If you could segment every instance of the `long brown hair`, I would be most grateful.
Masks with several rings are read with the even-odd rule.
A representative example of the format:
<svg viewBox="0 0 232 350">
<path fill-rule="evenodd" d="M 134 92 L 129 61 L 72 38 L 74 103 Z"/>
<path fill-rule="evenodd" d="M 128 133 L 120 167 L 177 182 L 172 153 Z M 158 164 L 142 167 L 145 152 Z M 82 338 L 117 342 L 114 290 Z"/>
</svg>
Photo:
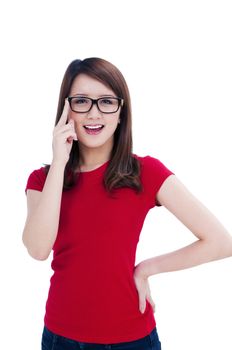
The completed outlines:
<svg viewBox="0 0 232 350">
<path fill-rule="evenodd" d="M 132 131 L 131 108 L 131 104 L 129 92 L 126 82 L 121 72 L 111 63 L 101 58 L 92 57 L 82 60 L 76 59 L 70 63 L 64 75 L 60 90 L 55 126 L 57 124 L 61 116 L 64 106 L 65 100 L 69 95 L 73 81 L 79 74 L 83 73 L 99 81 L 111 89 L 116 95 L 124 100 L 123 106 L 121 107 L 120 118 L 120 122 L 114 134 L 114 144 L 111 154 L 111 158 L 104 175 L 104 181 L 105 187 L 109 193 L 114 189 L 122 187 L 130 187 L 140 193 L 142 187 L 140 179 L 140 165 L 139 161 L 132 153 Z M 75 171 L 79 165 L 80 154 L 78 141 L 74 141 L 71 149 L 70 156 L 65 168 L 64 179 L 64 190 L 72 187 L 78 179 L 77 173 Z M 47 172 L 49 167 L 48 165 Z"/>
</svg>

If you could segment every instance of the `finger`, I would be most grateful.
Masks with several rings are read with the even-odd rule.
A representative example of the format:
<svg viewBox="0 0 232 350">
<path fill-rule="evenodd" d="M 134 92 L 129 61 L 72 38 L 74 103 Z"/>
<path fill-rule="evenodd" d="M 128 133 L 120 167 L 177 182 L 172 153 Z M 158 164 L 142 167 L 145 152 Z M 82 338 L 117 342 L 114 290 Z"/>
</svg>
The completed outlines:
<svg viewBox="0 0 232 350">
<path fill-rule="evenodd" d="M 146 302 L 144 301 L 140 303 L 140 312 L 143 313 L 145 312 L 146 304 Z"/>
<path fill-rule="evenodd" d="M 139 297 L 139 308 L 141 313 L 144 313 L 146 306 L 146 299 L 144 294 L 140 294 Z"/>
<path fill-rule="evenodd" d="M 76 134 L 74 131 L 74 134 L 73 132 L 71 136 L 67 138 L 68 143 L 69 142 L 74 141 L 72 140 L 78 141 L 78 139 Z"/>
<path fill-rule="evenodd" d="M 62 131 L 64 132 L 57 134 L 59 133 L 54 134 L 54 140 L 56 140 L 56 142 L 59 142 L 59 139 L 61 143 L 66 143 L 69 138 L 73 138 L 72 139 L 77 141 L 77 133 L 76 135 L 75 131 L 71 130 L 65 130 L 67 131 Z"/>
<path fill-rule="evenodd" d="M 70 120 L 67 124 L 63 125 L 57 125 L 54 130 L 55 135 L 56 134 L 60 134 L 66 131 L 67 131 L 71 130 L 75 132 L 74 124 L 73 120 Z"/>
<path fill-rule="evenodd" d="M 147 299 L 151 305 L 155 313 L 155 304 L 150 294 L 149 296 L 148 294 Z"/>
<path fill-rule="evenodd" d="M 69 103 L 67 99 L 65 99 L 65 102 L 62 114 L 57 124 L 58 125 L 65 125 L 67 121 L 68 117 L 69 109 Z"/>
<path fill-rule="evenodd" d="M 73 139 L 77 141 L 78 141 L 77 135 L 75 129 L 74 122 L 75 121 L 71 119 L 68 124 L 70 127 L 73 133 L 74 137 Z"/>
<path fill-rule="evenodd" d="M 77 137 L 74 135 L 69 137 L 68 136 L 67 141 L 68 143 L 72 143 L 74 140 L 77 141 Z"/>
<path fill-rule="evenodd" d="M 69 131 L 71 130 L 64 132 L 62 135 L 62 136 L 65 141 L 69 141 L 68 140 L 72 139 L 77 141 L 77 136 L 75 132 L 73 131 Z"/>
</svg>

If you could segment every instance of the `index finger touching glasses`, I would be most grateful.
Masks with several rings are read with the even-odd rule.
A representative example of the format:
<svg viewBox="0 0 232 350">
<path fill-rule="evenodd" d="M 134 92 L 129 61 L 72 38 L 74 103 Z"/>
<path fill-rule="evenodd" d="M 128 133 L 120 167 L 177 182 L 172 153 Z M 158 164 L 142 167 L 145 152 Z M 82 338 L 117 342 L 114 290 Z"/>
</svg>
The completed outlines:
<svg viewBox="0 0 232 350">
<path fill-rule="evenodd" d="M 65 98 L 65 102 L 62 114 L 57 124 L 60 125 L 65 125 L 68 119 L 68 114 L 70 109 L 68 100 L 66 99 Z"/>
</svg>

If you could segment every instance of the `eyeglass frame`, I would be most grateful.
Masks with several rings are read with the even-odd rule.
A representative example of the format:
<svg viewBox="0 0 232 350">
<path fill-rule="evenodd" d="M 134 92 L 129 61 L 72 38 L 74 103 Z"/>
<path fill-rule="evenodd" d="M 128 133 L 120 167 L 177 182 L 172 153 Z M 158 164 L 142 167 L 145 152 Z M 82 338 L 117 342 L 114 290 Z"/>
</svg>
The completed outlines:
<svg viewBox="0 0 232 350">
<path fill-rule="evenodd" d="M 101 97 L 97 99 L 93 99 L 89 97 L 83 96 L 68 96 L 67 99 L 69 103 L 71 110 L 76 113 L 88 113 L 92 108 L 95 103 L 97 107 L 100 112 L 104 114 L 111 114 L 116 113 L 119 109 L 119 108 L 123 106 L 124 100 L 122 98 L 116 97 L 108 97 L 109 99 L 113 99 L 118 100 L 118 107 L 116 111 L 112 112 L 105 112 L 101 111 L 101 110 L 98 105 L 98 101 L 104 99 L 108 98 L 106 97 Z M 73 110 L 71 104 L 72 99 L 77 98 L 79 97 L 82 98 L 87 98 L 85 99 L 91 100 L 91 104 L 90 108 L 86 111 L 81 112 Z"/>
</svg>

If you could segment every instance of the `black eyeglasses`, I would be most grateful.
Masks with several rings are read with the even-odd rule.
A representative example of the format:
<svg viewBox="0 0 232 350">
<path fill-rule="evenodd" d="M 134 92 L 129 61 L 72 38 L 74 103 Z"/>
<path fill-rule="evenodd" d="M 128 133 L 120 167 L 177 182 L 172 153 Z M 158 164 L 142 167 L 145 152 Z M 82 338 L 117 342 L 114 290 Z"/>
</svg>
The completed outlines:
<svg viewBox="0 0 232 350">
<path fill-rule="evenodd" d="M 104 97 L 96 99 L 80 96 L 70 96 L 67 98 L 70 105 L 71 110 L 77 113 L 85 113 L 89 112 L 94 104 L 96 104 L 99 111 L 106 114 L 115 113 L 117 112 L 120 106 L 123 106 L 123 99 L 116 97 Z"/>
</svg>

